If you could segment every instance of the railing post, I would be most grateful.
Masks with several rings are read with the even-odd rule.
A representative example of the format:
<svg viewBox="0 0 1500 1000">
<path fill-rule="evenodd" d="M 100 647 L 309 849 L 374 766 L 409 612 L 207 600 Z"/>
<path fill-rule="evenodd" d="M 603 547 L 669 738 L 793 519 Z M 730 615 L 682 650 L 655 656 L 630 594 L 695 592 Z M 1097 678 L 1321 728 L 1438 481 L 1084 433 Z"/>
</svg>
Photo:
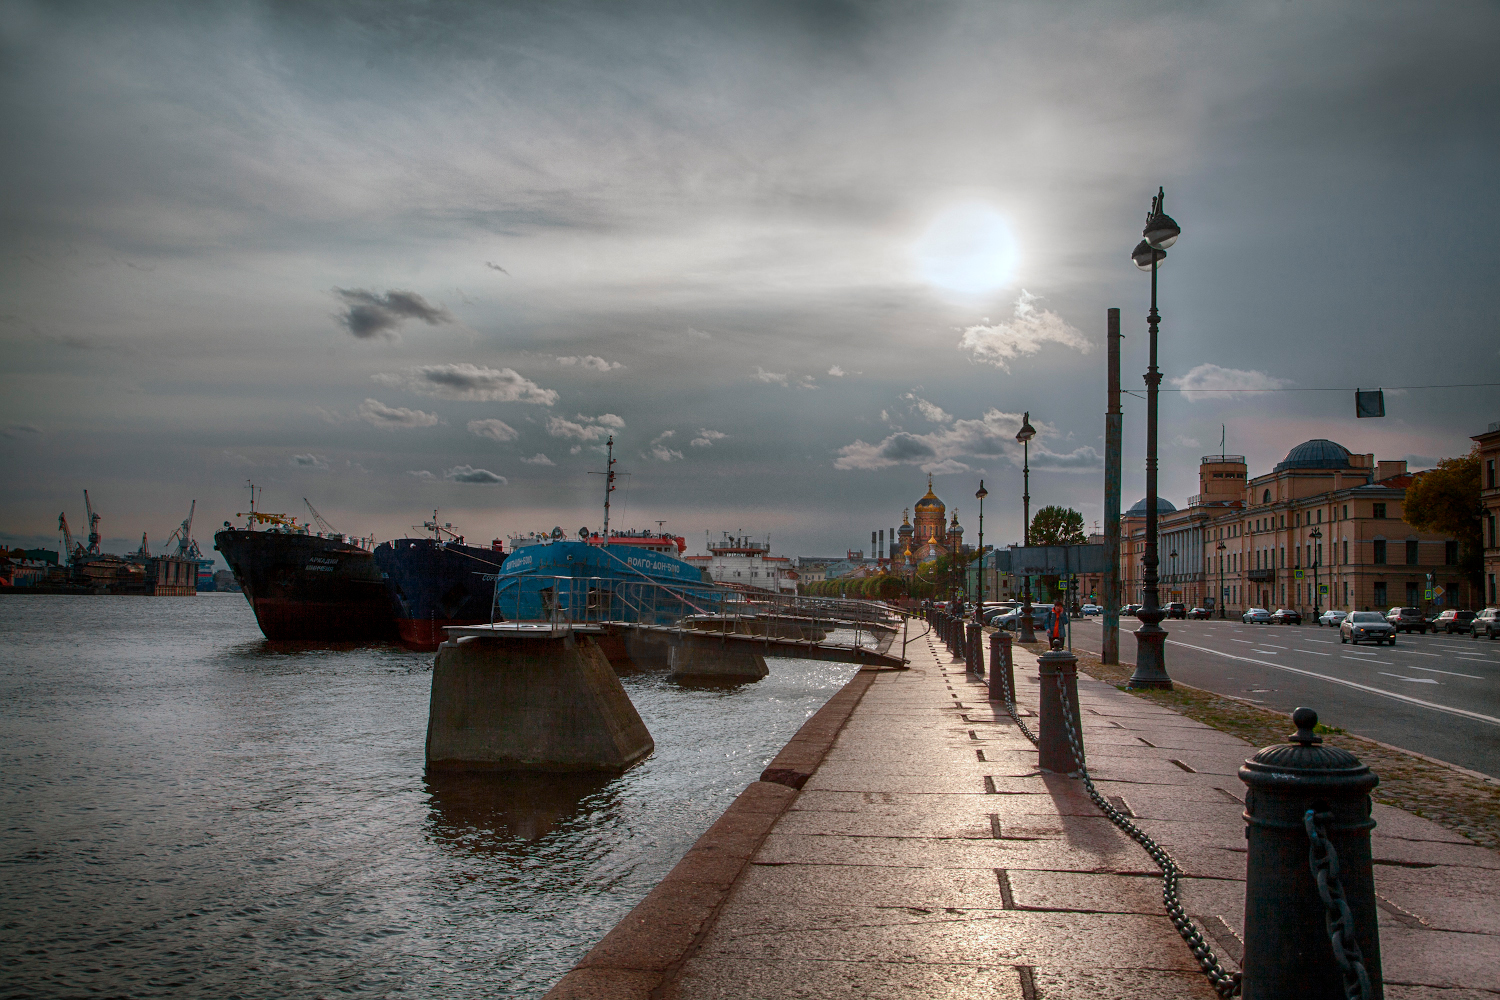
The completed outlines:
<svg viewBox="0 0 1500 1000">
<path fill-rule="evenodd" d="M 990 635 L 989 691 L 988 699 L 993 702 L 1005 703 L 1008 695 L 1010 701 L 1014 702 L 1013 662 L 1012 653 L 1012 636 L 1003 630 L 998 630 Z"/>
<path fill-rule="evenodd" d="M 1061 639 L 1052 639 L 1054 647 L 1038 658 L 1040 687 L 1039 754 L 1039 767 L 1044 770 L 1066 774 L 1077 770 L 1084 764 L 1077 757 L 1068 736 L 1068 727 L 1064 719 L 1064 695 L 1066 699 L 1066 709 L 1074 731 L 1082 735 L 1081 719 L 1077 691 L 1077 656 L 1060 648 Z"/>
<path fill-rule="evenodd" d="M 1299 707 L 1291 718 L 1297 729 L 1288 742 L 1261 749 L 1238 770 L 1247 787 L 1245 816 L 1247 838 L 1243 998 L 1250 1000 L 1295 996 L 1309 1000 L 1332 1000 L 1355 994 L 1374 1000 L 1384 997 L 1370 839 L 1373 821 L 1369 795 L 1379 778 L 1351 752 L 1324 745 L 1315 732 L 1317 712 Z M 1334 926 L 1341 932 L 1337 946 L 1330 936 Z"/>
<path fill-rule="evenodd" d="M 982 644 L 982 626 L 969 622 L 966 626 L 967 637 L 966 646 L 966 673 L 972 678 L 978 679 L 984 676 Z"/>
</svg>

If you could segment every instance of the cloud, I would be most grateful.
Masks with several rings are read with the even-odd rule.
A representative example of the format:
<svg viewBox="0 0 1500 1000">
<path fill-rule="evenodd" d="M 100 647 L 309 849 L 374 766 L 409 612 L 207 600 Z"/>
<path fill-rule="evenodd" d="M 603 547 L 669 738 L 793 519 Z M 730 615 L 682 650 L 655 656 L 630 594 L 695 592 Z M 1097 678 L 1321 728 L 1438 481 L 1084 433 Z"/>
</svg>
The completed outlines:
<svg viewBox="0 0 1500 1000">
<path fill-rule="evenodd" d="M 655 444 L 650 451 L 650 456 L 660 461 L 665 462 L 684 459 L 684 455 L 682 452 L 668 448 L 664 445 L 660 444 Z"/>
<path fill-rule="evenodd" d="M 437 477 L 429 471 L 423 470 L 409 470 L 406 474 L 424 482 L 431 482 L 436 481 Z"/>
<path fill-rule="evenodd" d="M 1226 398 L 1233 394 L 1221 390 L 1267 390 L 1280 388 L 1292 384 L 1291 380 L 1276 378 L 1257 370 L 1242 370 L 1222 367 L 1209 363 L 1204 363 L 1193 368 L 1184 375 L 1168 380 L 1175 386 L 1183 390 L 1185 398 L 1192 400 L 1204 398 Z"/>
<path fill-rule="evenodd" d="M 843 377 L 847 374 L 839 365 L 835 364 L 829 368 L 827 374 L 836 377 Z"/>
<path fill-rule="evenodd" d="M 953 474 L 970 471 L 971 466 L 953 459 L 945 459 L 939 462 L 926 464 L 919 466 L 923 472 L 935 475 Z"/>
<path fill-rule="evenodd" d="M 555 466 L 554 462 L 547 457 L 544 453 L 539 452 L 531 458 L 523 458 L 519 460 L 525 464 L 545 466 Z"/>
<path fill-rule="evenodd" d="M 710 447 L 715 441 L 724 439 L 728 436 L 726 433 L 708 429 L 700 429 L 697 435 L 689 442 L 690 446 L 703 448 Z"/>
<path fill-rule="evenodd" d="M 594 417 L 577 414 L 577 422 L 558 417 L 548 417 L 546 428 L 551 436 L 585 442 L 597 441 L 606 437 L 612 429 L 619 429 L 625 426 L 624 420 L 616 415 L 607 413 Z"/>
<path fill-rule="evenodd" d="M 312 468 L 327 470 L 329 466 L 327 458 L 310 453 L 293 455 L 289 460 L 289 464 L 295 467 Z"/>
<path fill-rule="evenodd" d="M 494 419 L 468 421 L 467 429 L 472 434 L 499 442 L 507 442 L 517 440 L 519 436 L 519 432 L 501 420 Z"/>
<path fill-rule="evenodd" d="M 1170 443 L 1177 446 L 1195 449 L 1201 447 L 1200 442 L 1196 439 L 1179 434 L 1174 437 Z"/>
<path fill-rule="evenodd" d="M 1014 437 L 1023 416 L 991 409 L 980 419 L 958 419 L 927 434 L 896 431 L 875 444 L 859 440 L 838 449 L 833 467 L 846 470 L 875 470 L 900 465 L 912 465 L 927 469 L 956 469 L 941 463 L 950 460 L 961 465 L 965 457 L 1004 457 L 1017 467 L 1023 463 L 1023 449 Z M 1037 421 L 1037 436 L 1030 448 L 1030 464 L 1033 469 L 1072 472 L 1094 471 L 1102 467 L 1102 458 L 1093 447 L 1083 446 L 1067 453 L 1052 452 L 1043 442 L 1060 436 L 1054 426 Z"/>
<path fill-rule="evenodd" d="M 798 388 L 807 389 L 819 389 L 822 387 L 815 383 L 814 376 L 808 375 L 804 375 L 799 377 Z"/>
<path fill-rule="evenodd" d="M 43 433 L 40 428 L 31 424 L 8 424 L 0 433 L 7 438 L 16 438 L 26 435 L 35 435 Z"/>
<path fill-rule="evenodd" d="M 1428 469 L 1436 466 L 1439 460 L 1433 457 L 1408 454 L 1402 457 L 1407 463 L 1408 471 L 1414 471 L 1418 469 Z"/>
<path fill-rule="evenodd" d="M 460 465 L 445 471 L 444 478 L 457 483 L 487 485 L 503 485 L 508 484 L 506 478 L 488 470 L 475 468 L 468 465 Z"/>
<path fill-rule="evenodd" d="M 707 340 L 712 339 L 712 334 L 692 328 L 688 328 L 686 332 L 689 337 L 694 339 Z"/>
<path fill-rule="evenodd" d="M 1069 325 L 1057 314 L 1048 310 L 1038 310 L 1033 304 L 1039 297 L 1023 289 L 1016 303 L 1012 320 L 991 325 L 976 325 L 964 329 L 958 347 L 973 352 L 976 359 L 1010 372 L 1009 362 L 1025 355 L 1036 355 L 1046 343 L 1058 343 L 1086 354 L 1094 347 L 1079 330 Z"/>
<path fill-rule="evenodd" d="M 428 427 L 440 423 L 439 417 L 435 414 L 403 407 L 397 408 L 390 407 L 372 398 L 366 398 L 358 409 L 359 417 L 374 426 L 390 429 Z"/>
<path fill-rule="evenodd" d="M 375 381 L 417 393 L 453 400 L 474 401 L 520 402 L 549 406 L 556 404 L 558 393 L 554 390 L 544 389 L 510 368 L 497 369 L 466 363 L 421 366 L 404 373 L 381 373 L 371 376 Z"/>
<path fill-rule="evenodd" d="M 582 445 L 575 445 L 569 448 L 569 455 L 577 455 L 581 453 L 582 449 Z"/>
<path fill-rule="evenodd" d="M 348 308 L 339 317 L 340 324 L 357 338 L 366 339 L 384 335 L 394 338 L 398 327 L 407 319 L 416 319 L 433 326 L 455 323 L 455 317 L 444 306 L 431 304 L 413 291 L 390 290 L 383 296 L 367 290 L 334 288 L 334 293 L 342 299 Z"/>
<path fill-rule="evenodd" d="M 608 361 L 600 357 L 591 355 L 580 356 L 573 356 L 557 357 L 556 359 L 560 365 L 569 367 L 574 366 L 604 372 L 625 367 L 622 363 Z"/>
<path fill-rule="evenodd" d="M 913 400 L 915 408 L 929 421 L 935 423 L 950 423 L 954 418 L 940 407 L 909 392 L 904 398 Z"/>
<path fill-rule="evenodd" d="M 787 374 L 770 372 L 758 365 L 754 377 L 760 381 L 767 383 L 775 383 L 785 387 L 787 386 Z"/>
<path fill-rule="evenodd" d="M 667 439 L 675 436 L 675 430 L 670 429 L 663 432 L 650 442 L 654 445 L 662 442 Z"/>
<path fill-rule="evenodd" d="M 492 262 L 486 261 L 485 266 L 500 273 L 510 276 L 509 272 L 504 267 Z"/>
</svg>

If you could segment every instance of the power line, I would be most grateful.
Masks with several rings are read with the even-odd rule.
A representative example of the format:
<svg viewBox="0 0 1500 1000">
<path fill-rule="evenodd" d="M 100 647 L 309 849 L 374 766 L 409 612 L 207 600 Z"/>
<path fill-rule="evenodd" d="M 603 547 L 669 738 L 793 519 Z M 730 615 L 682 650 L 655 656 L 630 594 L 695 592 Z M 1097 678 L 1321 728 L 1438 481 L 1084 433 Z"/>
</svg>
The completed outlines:
<svg viewBox="0 0 1500 1000">
<path fill-rule="evenodd" d="M 1500 383 L 1468 383 L 1460 384 L 1402 386 L 1377 386 L 1370 389 L 1343 387 L 1289 387 L 1267 388 L 1220 388 L 1206 387 L 1184 388 L 1159 388 L 1163 392 L 1267 392 L 1312 391 L 1344 392 L 1363 391 L 1398 390 L 1474 387 L 1500 387 Z"/>
</svg>

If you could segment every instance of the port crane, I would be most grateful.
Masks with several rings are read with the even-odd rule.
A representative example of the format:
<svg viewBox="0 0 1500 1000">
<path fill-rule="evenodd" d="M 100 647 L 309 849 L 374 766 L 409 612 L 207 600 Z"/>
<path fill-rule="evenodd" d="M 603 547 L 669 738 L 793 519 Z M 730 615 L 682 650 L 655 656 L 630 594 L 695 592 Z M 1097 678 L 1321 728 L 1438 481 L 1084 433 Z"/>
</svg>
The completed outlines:
<svg viewBox="0 0 1500 1000">
<path fill-rule="evenodd" d="M 177 547 L 176 555 L 181 558 L 196 559 L 201 558 L 201 553 L 196 542 L 192 537 L 191 530 L 196 508 L 196 499 L 190 505 L 190 513 L 163 543 L 163 551 L 167 550 L 175 540 Z"/>
<path fill-rule="evenodd" d="M 58 528 L 63 537 L 65 558 L 71 563 L 77 560 L 82 555 L 82 546 L 74 542 L 66 517 L 65 512 L 60 512 L 59 517 Z"/>
<path fill-rule="evenodd" d="M 88 492 L 85 488 L 84 494 L 89 527 L 88 544 L 85 554 L 96 556 L 101 554 L 101 538 L 98 529 L 102 517 L 92 507 Z"/>
<path fill-rule="evenodd" d="M 324 533 L 331 535 L 338 534 L 335 530 L 321 515 L 308 499 L 304 497 L 304 504 L 312 516 L 313 520 Z"/>
</svg>

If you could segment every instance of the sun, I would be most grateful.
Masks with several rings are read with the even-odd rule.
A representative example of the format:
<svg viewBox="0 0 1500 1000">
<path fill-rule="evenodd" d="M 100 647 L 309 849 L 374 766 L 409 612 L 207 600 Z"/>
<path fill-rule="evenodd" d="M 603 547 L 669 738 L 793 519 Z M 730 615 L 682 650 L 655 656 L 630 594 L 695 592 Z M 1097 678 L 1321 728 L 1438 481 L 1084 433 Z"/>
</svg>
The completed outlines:
<svg viewBox="0 0 1500 1000">
<path fill-rule="evenodd" d="M 1015 238 L 1005 217 L 991 205 L 982 202 L 971 201 L 950 205 L 935 216 L 913 248 L 921 276 L 930 285 L 959 296 L 978 297 L 1008 286 L 1013 282 L 1019 255 Z"/>
</svg>

